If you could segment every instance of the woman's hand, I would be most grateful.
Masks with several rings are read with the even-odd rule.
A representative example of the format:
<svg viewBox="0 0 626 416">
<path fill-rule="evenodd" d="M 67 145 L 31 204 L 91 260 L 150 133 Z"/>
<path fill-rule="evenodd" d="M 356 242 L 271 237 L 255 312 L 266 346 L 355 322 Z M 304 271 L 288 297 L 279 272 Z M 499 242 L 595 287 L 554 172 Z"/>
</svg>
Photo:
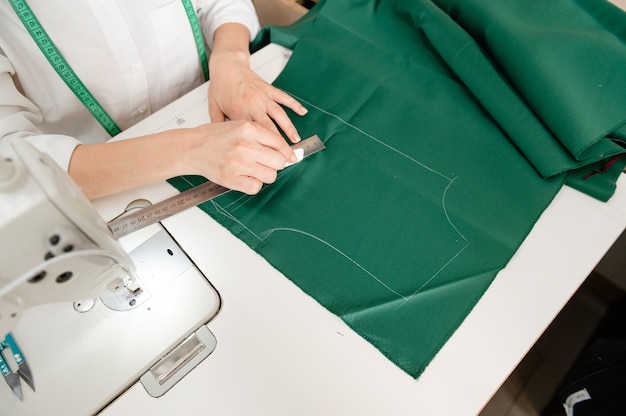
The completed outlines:
<svg viewBox="0 0 626 416">
<path fill-rule="evenodd" d="M 200 175 L 223 186 L 249 194 L 256 194 L 264 183 L 274 183 L 278 171 L 284 168 L 286 163 L 298 161 L 296 155 L 281 135 L 252 121 L 241 120 L 219 123 L 209 123 L 194 128 L 170 130 L 146 136 L 99 144 L 80 144 L 73 153 L 69 168 L 69 174 L 88 197 L 92 199 L 182 175 Z"/>
<path fill-rule="evenodd" d="M 261 188 L 264 183 L 272 183 L 276 180 L 278 171 L 284 168 L 287 162 L 293 163 L 297 161 L 296 155 L 280 134 L 265 128 L 256 122 L 237 120 L 224 123 L 211 123 L 192 129 L 179 130 L 181 136 L 178 140 L 182 140 L 192 145 L 186 150 L 186 155 L 179 160 L 183 164 L 177 168 L 182 172 L 192 171 L 228 188 L 237 190 L 249 194 L 256 194 Z"/>
<path fill-rule="evenodd" d="M 257 122 L 268 129 L 278 133 L 277 125 L 292 142 L 298 142 L 300 137 L 295 127 L 281 105 L 288 107 L 299 115 L 304 115 L 307 111 L 300 103 L 288 94 L 267 83 L 250 69 L 248 48 L 249 38 L 248 30 L 244 26 L 230 23 L 220 26 L 214 35 L 214 47 L 210 57 L 210 80 L 208 97 L 209 101 L 209 112 L 212 122 L 221 122 L 227 119 L 234 120 L 252 120 Z"/>
<path fill-rule="evenodd" d="M 171 130 L 147 136 L 107 143 L 79 145 L 73 153 L 69 168 L 70 175 L 87 196 L 91 199 L 182 175 L 200 175 L 225 187 L 250 194 L 258 193 L 264 183 L 273 183 L 276 179 L 278 170 L 283 169 L 286 162 L 296 162 L 294 152 L 280 134 L 279 127 L 293 143 L 300 140 L 297 130 L 281 105 L 288 107 L 297 114 L 304 115 L 307 111 L 296 99 L 265 82 L 249 68 L 249 32 L 245 26 L 235 23 L 227 23 L 220 26 L 214 34 L 214 46 L 210 57 L 209 112 L 212 122 L 195 128 Z"/>
</svg>

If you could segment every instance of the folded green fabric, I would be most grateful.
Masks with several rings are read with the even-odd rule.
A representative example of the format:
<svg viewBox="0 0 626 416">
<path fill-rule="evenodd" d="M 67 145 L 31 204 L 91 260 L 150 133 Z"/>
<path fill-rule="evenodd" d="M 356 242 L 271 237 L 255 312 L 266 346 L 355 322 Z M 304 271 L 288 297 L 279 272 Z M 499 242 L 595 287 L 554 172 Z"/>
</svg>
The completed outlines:
<svg viewBox="0 0 626 416">
<path fill-rule="evenodd" d="M 567 172 L 567 184 L 605 202 L 614 193 L 616 180 L 626 164 L 622 157 L 626 140 L 626 76 L 626 13 L 605 0 L 577 0 L 498 2 L 487 0 L 437 0 L 417 2 L 395 2 L 394 9 L 406 19 L 412 19 L 414 27 L 467 88 L 507 134 L 543 178 Z M 271 41 L 293 48 L 301 36 L 306 33 L 322 8 L 322 14 L 329 14 L 328 7 L 321 4 L 302 20 L 289 27 L 269 27 L 256 39 L 256 47 Z M 359 18 L 367 3 L 354 2 L 343 9 L 341 19 L 346 22 Z M 369 42 L 378 42 L 362 31 L 358 36 Z M 368 23 L 360 28 L 374 27 Z"/>
<path fill-rule="evenodd" d="M 599 195 L 610 196 L 624 159 L 613 159 L 624 152 L 611 136 L 625 120 L 624 99 L 604 91 L 622 88 L 625 81 L 602 73 L 592 82 L 604 84 L 595 103 L 587 95 L 589 85 L 574 94 L 570 76 L 558 95 L 552 82 L 559 65 L 549 64 L 547 81 L 536 80 L 540 69 L 519 70 L 518 52 L 532 58 L 535 45 L 565 35 L 544 30 L 536 37 L 529 36 L 530 28 L 519 33 L 530 42 L 511 43 L 517 26 L 534 28 L 561 23 L 573 30 L 577 25 L 569 12 L 588 20 L 592 14 L 575 1 L 554 1 L 559 6 L 519 16 L 518 2 L 539 8 L 545 1 L 507 2 L 400 0 L 334 0 L 320 3 L 304 19 L 289 27 L 265 28 L 255 46 L 272 41 L 293 48 L 294 53 L 275 85 L 295 96 L 310 110 L 306 117 L 291 117 L 303 138 L 318 133 L 327 149 L 281 172 L 276 182 L 253 197 L 232 191 L 201 206 L 205 211 L 261 255 L 303 290 L 344 321 L 408 374 L 417 378 L 478 301 L 500 270 L 507 264 L 536 221 L 574 169 L 592 162 L 581 180 Z M 595 53 L 605 43 L 601 41 L 593 48 L 594 58 L 612 62 L 594 64 L 595 71 L 615 70 L 626 52 L 617 47 L 605 24 L 589 25 L 594 39 L 609 37 L 613 56 Z M 510 76 L 491 49 L 506 49 L 506 44 L 517 51 L 510 58 L 522 81 Z M 560 62 L 580 51 L 567 35 L 558 48 Z M 522 90 L 546 87 L 565 104 L 549 104 L 539 94 Z M 493 46 L 483 39 L 496 18 L 501 17 Z M 186 189 L 202 178 L 174 179 L 179 189 Z M 607 8 L 610 21 L 622 12 Z M 579 109 L 581 97 L 592 109 Z M 532 107 L 532 100 L 540 101 L 543 111 Z M 566 139 L 556 135 L 559 128 L 566 132 Z M 577 119 L 591 110 L 595 116 Z M 599 182 L 606 190 L 595 191 Z"/>
<path fill-rule="evenodd" d="M 593 186 L 577 180 L 596 170 L 598 161 L 601 168 L 614 157 L 624 153 L 624 135 L 618 133 L 626 121 L 626 76 L 626 47 L 625 40 L 626 14 L 608 2 L 595 0 L 575 1 L 571 0 L 502 2 L 486 0 L 434 0 L 438 7 L 452 18 L 446 25 L 432 15 L 421 23 L 421 27 L 443 57 L 516 144 L 543 177 L 578 170 L 567 183 L 605 201 L 613 192 L 617 169 L 610 179 Z M 485 55 L 478 67 L 464 64 L 480 53 Z M 471 46 L 463 45 L 463 41 L 477 43 Z"/>
</svg>

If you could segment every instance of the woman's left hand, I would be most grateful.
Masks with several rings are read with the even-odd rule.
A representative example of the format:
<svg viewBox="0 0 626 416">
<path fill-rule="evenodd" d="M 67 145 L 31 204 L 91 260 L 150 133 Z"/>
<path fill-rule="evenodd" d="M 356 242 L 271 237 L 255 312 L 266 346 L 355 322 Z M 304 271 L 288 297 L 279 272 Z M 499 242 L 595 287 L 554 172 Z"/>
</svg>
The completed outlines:
<svg viewBox="0 0 626 416">
<path fill-rule="evenodd" d="M 308 111 L 293 97 L 281 90 L 269 84 L 251 70 L 249 62 L 249 54 L 248 47 L 249 35 L 246 28 L 237 24 L 225 24 L 216 31 L 214 38 L 214 48 L 210 57 L 210 80 L 208 96 L 209 104 L 209 114 L 212 122 L 221 122 L 227 119 L 252 120 L 273 131 L 278 132 L 279 127 L 292 142 L 298 142 L 301 138 L 281 104 L 302 116 Z"/>
</svg>

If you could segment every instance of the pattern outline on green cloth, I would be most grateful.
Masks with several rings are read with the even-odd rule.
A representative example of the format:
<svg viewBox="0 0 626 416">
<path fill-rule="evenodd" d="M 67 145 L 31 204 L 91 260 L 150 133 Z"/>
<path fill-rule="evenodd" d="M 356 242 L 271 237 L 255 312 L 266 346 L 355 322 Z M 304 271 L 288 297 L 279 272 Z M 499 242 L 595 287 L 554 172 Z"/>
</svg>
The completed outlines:
<svg viewBox="0 0 626 416">
<path fill-rule="evenodd" d="M 209 201 L 220 214 L 238 224 L 260 242 L 265 242 L 268 237 L 276 232 L 289 232 L 298 233 L 317 241 L 339 254 L 351 263 L 356 266 L 390 292 L 402 299 L 402 303 L 396 307 L 396 311 L 407 303 L 410 299 L 427 286 L 470 245 L 468 240 L 453 223 L 448 213 L 445 202 L 447 193 L 458 177 L 451 178 L 429 166 L 402 152 L 337 115 L 325 110 L 309 101 L 291 94 L 295 98 L 320 112 L 336 119 L 345 125 L 362 135 L 428 171 L 442 178 L 448 182 L 442 193 L 441 200 L 441 206 L 449 225 L 465 244 L 415 290 L 407 296 L 402 294 L 384 282 L 383 278 L 377 276 L 338 247 L 314 234 L 298 229 L 286 227 L 277 227 L 258 233 L 253 230 L 233 214 L 236 211 L 246 203 L 262 195 L 269 187 L 265 186 L 257 195 L 248 195 L 244 194 L 224 207 L 214 200 Z M 275 184 L 288 173 L 288 169 L 283 169 L 278 176 Z M 194 185 L 186 178 L 182 177 L 190 186 Z M 235 204 L 239 204 L 236 208 L 231 208 Z"/>
</svg>

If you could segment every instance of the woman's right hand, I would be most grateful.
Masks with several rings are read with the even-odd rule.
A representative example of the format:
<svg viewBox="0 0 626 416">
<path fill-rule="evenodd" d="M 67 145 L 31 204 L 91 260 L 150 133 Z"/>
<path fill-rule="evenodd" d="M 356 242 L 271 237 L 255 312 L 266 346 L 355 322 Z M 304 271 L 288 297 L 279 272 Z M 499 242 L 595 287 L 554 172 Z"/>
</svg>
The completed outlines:
<svg viewBox="0 0 626 416">
<path fill-rule="evenodd" d="M 199 174 L 223 186 L 249 194 L 256 194 L 261 188 L 263 184 L 273 183 L 276 179 L 278 171 L 284 168 L 286 163 L 297 161 L 296 155 L 281 135 L 262 126 L 257 122 L 242 120 L 211 123 L 191 129 L 178 131 L 182 139 L 192 144 L 188 149 L 183 161 L 186 165 L 178 167 L 183 172 Z"/>
<path fill-rule="evenodd" d="M 171 130 L 141 137 L 98 144 L 80 144 L 73 153 L 69 168 L 70 175 L 88 198 L 92 199 L 182 175 L 200 175 L 225 187 L 249 194 L 258 193 L 264 183 L 274 183 L 278 171 L 284 168 L 286 163 L 297 161 L 296 155 L 282 136 L 253 121 L 237 120 L 233 121 L 209 123 L 193 128 Z"/>
</svg>

